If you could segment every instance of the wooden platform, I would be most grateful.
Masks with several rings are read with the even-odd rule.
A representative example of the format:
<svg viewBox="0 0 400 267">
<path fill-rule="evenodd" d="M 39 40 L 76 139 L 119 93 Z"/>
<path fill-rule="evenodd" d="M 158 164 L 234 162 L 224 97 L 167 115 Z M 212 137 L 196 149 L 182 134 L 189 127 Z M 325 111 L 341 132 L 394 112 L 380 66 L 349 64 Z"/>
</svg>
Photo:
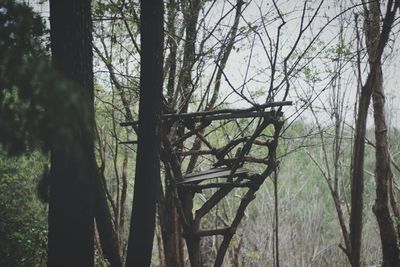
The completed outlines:
<svg viewBox="0 0 400 267">
<path fill-rule="evenodd" d="M 180 184 L 193 183 L 200 182 L 206 180 L 218 178 L 230 177 L 229 176 L 231 172 L 231 168 L 227 167 L 217 167 L 219 168 L 214 168 L 204 171 L 193 173 L 188 174 L 184 176 L 184 181 L 176 184 Z M 238 168 L 234 174 L 235 176 L 249 173 L 249 170 L 245 168 Z"/>
</svg>

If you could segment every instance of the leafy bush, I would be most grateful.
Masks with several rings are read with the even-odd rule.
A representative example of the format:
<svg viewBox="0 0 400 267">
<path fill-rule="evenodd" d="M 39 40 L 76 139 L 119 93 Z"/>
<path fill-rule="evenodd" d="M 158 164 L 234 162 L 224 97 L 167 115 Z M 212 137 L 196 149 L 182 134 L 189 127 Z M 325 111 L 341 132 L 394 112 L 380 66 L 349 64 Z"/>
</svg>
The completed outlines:
<svg viewBox="0 0 400 267">
<path fill-rule="evenodd" d="M 0 266 L 30 266 L 44 266 L 46 261 L 47 248 L 47 233 L 46 206 L 38 201 L 36 195 L 36 185 L 42 171 L 45 161 L 43 157 L 36 153 L 16 158 L 7 158 L 5 154 L 1 152 L 0 157 Z"/>
</svg>

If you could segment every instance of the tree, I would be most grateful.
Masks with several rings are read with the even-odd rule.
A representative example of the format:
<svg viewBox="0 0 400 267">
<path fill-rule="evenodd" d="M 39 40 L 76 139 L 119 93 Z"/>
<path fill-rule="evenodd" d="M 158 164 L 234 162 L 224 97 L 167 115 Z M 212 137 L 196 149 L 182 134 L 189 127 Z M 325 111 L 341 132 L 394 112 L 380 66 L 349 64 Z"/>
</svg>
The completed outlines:
<svg viewBox="0 0 400 267">
<path fill-rule="evenodd" d="M 159 193 L 160 167 L 161 117 L 162 95 L 163 71 L 163 0 L 154 0 L 152 1 L 141 1 L 141 21 L 140 25 L 141 33 L 140 89 L 138 143 L 135 180 L 133 204 L 128 246 L 126 266 L 150 266 L 151 262 L 155 222 L 157 194 Z"/>
<path fill-rule="evenodd" d="M 1 147 L 10 155 L 17 156 L 33 148 L 38 148 L 44 151 L 49 150 L 44 141 L 49 137 L 46 133 L 49 127 L 47 121 L 51 121 L 52 105 L 47 101 L 55 90 L 61 94 L 62 89 L 57 84 L 49 63 L 49 56 L 43 38 L 45 34 L 45 28 L 42 18 L 33 12 L 31 8 L 25 4 L 17 3 L 12 0 L 2 1 L 0 16 L 0 22 L 2 26 L 0 30 L 0 62 L 1 66 L 0 75 L 0 127 L 2 131 L 0 138 Z M 44 106 L 46 106 L 49 113 L 44 112 Z"/>
<path fill-rule="evenodd" d="M 94 250 L 93 246 L 94 222 L 94 200 L 93 181 L 95 176 L 94 137 L 93 131 L 94 125 L 92 51 L 91 43 L 92 37 L 91 14 L 90 1 L 56 1 L 50 1 L 50 16 L 52 61 L 55 68 L 66 82 L 71 94 L 78 97 L 74 100 L 78 103 L 71 112 L 79 115 L 79 118 L 63 112 L 63 101 L 56 104 L 60 106 L 58 115 L 59 127 L 57 131 L 53 133 L 53 141 L 51 149 L 50 193 L 49 210 L 49 243 L 48 266 L 83 266 L 88 267 L 93 266 Z"/>
<path fill-rule="evenodd" d="M 371 14 L 368 9 L 364 4 L 365 18 L 365 31 L 369 56 L 370 67 L 370 71 L 361 91 L 359 102 L 355 132 L 354 149 L 352 161 L 351 205 L 350 224 L 350 232 L 351 252 L 352 258 L 351 262 L 353 267 L 360 266 L 360 257 L 362 229 L 363 201 L 364 175 L 364 157 L 367 115 L 372 93 L 375 89 L 379 93 L 382 86 L 381 59 L 385 46 L 386 46 L 393 23 L 395 14 L 399 6 L 399 1 L 388 1 L 387 8 L 381 31 L 379 20 L 379 2 L 374 2 L 370 3 Z M 388 210 L 382 214 L 383 217 L 377 216 L 381 231 L 384 236 L 382 240 L 384 261 L 394 256 L 397 249 L 397 259 L 398 257 L 398 250 L 395 241 L 396 250 L 393 246 L 393 237 L 396 241 L 396 235 L 392 232 L 393 236 L 389 235 L 385 235 L 385 229 L 390 229 L 390 224 L 383 225 L 388 222 Z M 383 187 L 387 184 L 386 178 L 381 177 L 377 179 L 377 201 L 375 207 L 376 211 L 382 211 L 382 205 L 386 198 L 387 202 L 387 193 Z M 398 265 L 398 260 L 392 262 L 393 258 L 387 263 L 390 267 Z M 390 256 L 385 255 L 386 249 L 391 249 Z M 379 127 L 385 125 L 378 121 L 378 130 L 383 130 Z M 388 248 L 384 248 L 386 242 L 392 243 Z M 382 114 L 377 114 L 376 119 L 381 119 Z M 382 143 L 386 137 L 380 136 Z M 377 152 L 377 161 L 381 152 Z M 379 175 L 379 171 L 385 171 L 378 168 L 377 175 Z"/>
<path fill-rule="evenodd" d="M 390 2 L 388 4 L 386 16 L 382 30 L 380 30 L 380 8 L 378 2 L 370 2 L 368 9 L 365 5 L 366 28 L 365 26 L 366 36 L 367 50 L 369 58 L 369 64 L 370 68 L 372 96 L 374 112 L 375 132 L 375 151 L 376 165 L 375 170 L 376 192 L 376 199 L 373 208 L 378 223 L 381 238 L 383 261 L 383 266 L 399 266 L 400 262 L 397 236 L 395 226 L 391 216 L 389 204 L 389 184 L 393 178 L 390 161 L 388 137 L 388 129 L 386 125 L 385 110 L 385 95 L 383 85 L 383 75 L 381 58 L 380 53 L 383 53 L 378 49 L 381 49 L 379 41 L 388 39 L 394 19 L 394 16 L 400 6 L 400 1 Z"/>
</svg>

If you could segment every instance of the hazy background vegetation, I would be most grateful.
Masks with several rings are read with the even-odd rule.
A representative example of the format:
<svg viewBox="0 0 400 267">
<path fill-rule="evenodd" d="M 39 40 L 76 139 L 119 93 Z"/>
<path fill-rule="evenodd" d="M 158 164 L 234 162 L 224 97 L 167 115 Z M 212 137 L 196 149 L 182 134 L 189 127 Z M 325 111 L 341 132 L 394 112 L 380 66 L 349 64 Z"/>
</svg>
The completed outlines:
<svg viewBox="0 0 400 267">
<path fill-rule="evenodd" d="M 320 16 L 302 39 L 294 54 L 288 59 L 295 69 L 291 75 L 289 99 L 294 101 L 293 107 L 285 109 L 285 127 L 278 149 L 279 168 L 276 174 L 278 179 L 279 249 L 281 266 L 347 266 L 347 258 L 339 247 L 342 237 L 326 174 L 336 170 L 338 175 L 340 200 L 346 222 L 349 218 L 351 156 L 354 133 L 354 114 L 358 84 L 355 74 L 357 68 L 356 55 L 361 52 L 361 67 L 365 76 L 367 60 L 364 50 L 355 46 L 354 13 L 362 13 L 362 8 L 356 7 L 345 13 L 353 4 L 348 1 L 327 1 L 320 12 Z M 133 131 L 120 127 L 119 123 L 127 120 L 127 112 L 121 96 L 126 100 L 133 115 L 137 117 L 139 72 L 139 55 L 134 40 L 138 39 L 137 1 L 128 1 L 124 6 L 118 1 L 93 1 L 95 64 L 96 153 L 99 167 L 107 184 L 107 196 L 113 215 L 123 218 L 118 232 L 123 258 L 126 251 L 134 181 L 136 146 L 120 142 L 135 139 Z M 10 156 L 2 147 L 0 153 L 0 266 L 44 266 L 46 261 L 47 231 L 47 205 L 41 202 L 37 195 L 37 186 L 49 161 L 49 156 L 45 149 L 38 150 L 34 140 L 25 144 L 27 152 L 20 156 Z M 231 86 L 241 89 L 244 96 L 254 100 L 265 99 L 271 70 L 268 66 L 260 40 L 265 40 L 267 34 L 260 29 L 266 25 L 276 31 L 278 16 L 266 1 L 253 1 L 243 15 L 234 49 L 225 69 L 227 77 L 223 78 L 217 107 L 245 107 L 247 102 L 233 93 Z M 272 266 L 274 261 L 274 232 L 277 228 L 274 222 L 274 198 L 272 180 L 268 179 L 257 193 L 257 198 L 251 204 L 229 248 L 225 263 L 228 267 L 238 261 L 243 266 Z M 220 50 L 224 48 L 223 42 L 233 18 L 231 13 L 214 25 L 234 4 L 217 2 L 211 10 L 212 1 L 205 1 L 196 47 L 203 52 L 193 71 L 193 79 L 199 89 L 190 101 L 189 110 L 196 110 L 209 80 Z M 379 231 L 372 208 L 375 197 L 374 165 L 375 167 L 373 124 L 368 124 L 365 168 L 364 217 L 362 252 L 362 266 L 378 265 L 381 259 Z M 385 57 L 385 85 L 388 89 L 387 113 L 389 140 L 395 179 L 395 192 L 398 200 L 400 169 L 400 141 L 398 95 L 398 67 L 396 62 L 400 55 L 395 39 L 398 34 L 397 26 Z M 301 13 L 301 6 L 289 7 L 293 1 L 282 1 L 280 6 L 288 20 L 287 30 L 282 33 L 279 53 L 286 54 L 292 45 Z M 203 226 L 214 226 L 232 217 L 240 195 L 230 194 L 213 212 L 213 216 L 206 219 Z M 25 38 L 34 40 L 31 49 L 40 51 L 41 60 L 47 62 L 49 53 L 47 31 L 17 32 Z M 46 71 L 46 62 L 38 69 L 27 61 L 26 65 L 33 77 L 31 85 L 46 84 L 46 93 L 57 79 L 50 75 L 40 76 Z M 212 264 L 220 237 L 206 237 L 202 242 L 202 253 L 205 267 Z M 154 267 L 160 265 L 162 252 L 161 231 L 157 224 L 153 258 Z M 213 142 L 218 143 L 235 130 L 228 125 L 214 132 Z M 46 25 L 46 1 L 31 1 L 30 5 L 41 14 Z M 97 266 L 104 266 L 99 243 L 96 236 Z M 29 123 L 15 132 L 17 138 L 34 128 Z M 18 108 L 26 100 L 22 98 L 16 100 L 18 114 L 29 113 L 31 109 Z M 324 26 L 324 22 L 334 19 L 325 30 L 326 34 L 316 37 L 316 33 Z M 178 65 L 182 64 L 183 45 L 178 39 Z M 13 61 L 1 61 L 0 78 L 6 76 L 4 69 Z M 34 125 L 43 123 L 43 129 L 48 129 L 46 122 L 52 121 L 46 115 Z M 176 24 L 177 30 L 182 29 L 182 14 L 178 12 Z M 276 75 L 278 82 L 284 79 L 283 68 L 278 68 Z M 29 59 L 30 51 L 12 50 L 8 53 L 19 53 Z M 312 14 L 319 4 L 311 3 L 306 14 Z M 313 37 L 317 39 L 310 50 L 304 52 Z M 13 137 L 10 129 L 0 133 L 8 138 Z M 201 195 L 196 197 L 195 205 L 200 205 L 204 199 Z M 122 205 L 122 187 L 125 182 L 126 195 Z M 1 37 L 10 37 L 9 32 L 2 30 Z M 197 165 L 207 164 L 207 158 L 202 158 Z M 341 143 L 337 151 L 333 145 L 338 139 Z M 215 25 L 216 32 L 204 39 Z M 39 108 L 33 111 L 41 114 L 49 114 Z M 262 155 L 262 151 L 253 150 L 252 155 Z M 0 50 L 8 44 L 0 41 Z M 302 63 L 293 64 L 300 57 Z M 124 213 L 116 215 L 116 208 Z M 0 16 L 5 15 L 0 6 Z M 270 38 L 277 38 L 275 31 Z M 35 132 L 42 137 L 46 133 Z M 277 92 L 276 99 L 283 93 Z M 167 46 L 166 55 L 171 50 Z"/>
</svg>

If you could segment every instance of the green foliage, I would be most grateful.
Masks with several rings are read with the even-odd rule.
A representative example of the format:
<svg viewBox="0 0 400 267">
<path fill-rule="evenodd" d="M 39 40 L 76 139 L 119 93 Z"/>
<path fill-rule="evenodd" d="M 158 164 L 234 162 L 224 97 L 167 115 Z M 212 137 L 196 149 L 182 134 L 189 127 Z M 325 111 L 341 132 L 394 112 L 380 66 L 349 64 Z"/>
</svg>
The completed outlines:
<svg viewBox="0 0 400 267">
<path fill-rule="evenodd" d="M 101 255 L 100 256 L 97 250 L 95 250 L 95 254 L 94 263 L 95 267 L 109 267 L 110 265 L 108 261 Z"/>
<path fill-rule="evenodd" d="M 342 41 L 338 44 L 333 47 L 327 49 L 326 52 L 327 57 L 332 58 L 332 60 L 336 60 L 339 58 L 343 58 L 348 60 L 351 58 L 352 54 L 352 53 L 347 45 Z"/>
<path fill-rule="evenodd" d="M 41 173 L 46 160 L 37 153 L 26 155 L 19 158 L 7 158 L 4 152 L 0 152 L 0 157 L 0 260 L 0 266 L 44 266 L 46 261 L 47 247 L 47 231 L 46 208 L 43 204 L 39 202 L 36 196 L 36 185 Z"/>
<path fill-rule="evenodd" d="M 29 117 L 44 111 L 32 101 L 38 94 L 38 78 L 37 74 L 42 70 L 46 55 L 46 49 L 41 44 L 42 38 L 45 32 L 44 25 L 41 18 L 37 15 L 27 6 L 22 4 L 18 4 L 13 1 L 4 1 L 0 11 L 0 24 L 4 26 L 0 28 L 0 127 L 2 131 L 0 138 L 0 142 L 4 145 L 6 150 L 15 153 L 22 151 L 27 142 L 33 142 L 34 138 L 29 136 L 31 126 L 29 121 Z"/>
<path fill-rule="evenodd" d="M 43 41 L 46 40 L 46 31 L 42 19 L 27 5 L 6 0 L 0 9 L 0 24 L 5 26 L 0 28 L 0 127 L 2 131 L 0 138 L 0 144 L 9 154 L 17 155 L 34 147 L 47 150 L 57 145 L 60 140 L 66 140 L 72 137 L 74 132 L 82 131 L 76 127 L 76 118 L 84 116 L 84 121 L 89 114 L 85 105 L 80 105 L 80 97 L 75 90 L 70 90 L 74 85 L 64 79 L 53 70 L 50 63 L 48 47 L 43 45 Z"/>
<path fill-rule="evenodd" d="M 319 70 L 316 68 L 312 68 L 308 66 L 304 66 L 302 69 L 302 71 L 304 75 L 306 80 L 309 81 L 314 82 L 321 81 L 320 74 Z"/>
</svg>

